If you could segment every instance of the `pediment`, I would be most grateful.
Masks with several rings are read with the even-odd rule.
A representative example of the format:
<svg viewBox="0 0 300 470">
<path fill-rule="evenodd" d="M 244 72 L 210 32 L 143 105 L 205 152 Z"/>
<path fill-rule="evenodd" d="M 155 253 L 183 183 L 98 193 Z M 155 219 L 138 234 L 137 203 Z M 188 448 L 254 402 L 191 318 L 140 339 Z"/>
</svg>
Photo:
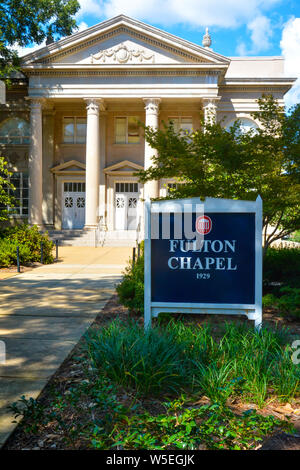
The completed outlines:
<svg viewBox="0 0 300 470">
<path fill-rule="evenodd" d="M 131 175 L 136 172 L 145 169 L 140 165 L 129 161 L 129 160 L 125 160 L 112 165 L 111 165 L 107 167 L 103 170 L 105 174 L 112 175 Z"/>
<path fill-rule="evenodd" d="M 141 22 L 121 15 L 63 39 L 23 57 L 23 65 L 35 64 L 46 64 L 107 65 L 168 64 L 200 63 L 222 64 L 229 64 L 229 59 L 216 53 L 211 50 L 189 42 Z"/>
<path fill-rule="evenodd" d="M 71 160 L 58 165 L 57 165 L 51 169 L 51 172 L 55 174 L 65 174 L 69 173 L 76 174 L 80 174 L 85 173 L 85 168 L 86 168 L 85 164 L 82 163 L 76 160 Z"/>
</svg>

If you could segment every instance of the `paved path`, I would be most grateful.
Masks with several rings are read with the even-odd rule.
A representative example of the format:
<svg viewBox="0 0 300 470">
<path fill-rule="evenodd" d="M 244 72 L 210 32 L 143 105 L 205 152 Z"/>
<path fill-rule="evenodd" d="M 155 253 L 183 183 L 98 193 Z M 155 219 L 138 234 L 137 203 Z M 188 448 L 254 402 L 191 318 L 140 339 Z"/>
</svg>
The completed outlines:
<svg viewBox="0 0 300 470">
<path fill-rule="evenodd" d="M 131 254 L 131 248 L 123 247 L 119 248 L 111 247 L 94 248 L 84 247 L 60 247 L 59 252 L 60 259 L 56 264 L 42 266 L 27 272 L 15 275 L 0 281 L 0 339 L 6 343 L 6 362 L 0 365 L 0 448 L 15 427 L 11 422 L 11 416 L 7 410 L 6 406 L 23 395 L 37 397 L 44 386 L 66 357 L 113 293 L 115 284 L 120 280 L 122 272 Z"/>
</svg>

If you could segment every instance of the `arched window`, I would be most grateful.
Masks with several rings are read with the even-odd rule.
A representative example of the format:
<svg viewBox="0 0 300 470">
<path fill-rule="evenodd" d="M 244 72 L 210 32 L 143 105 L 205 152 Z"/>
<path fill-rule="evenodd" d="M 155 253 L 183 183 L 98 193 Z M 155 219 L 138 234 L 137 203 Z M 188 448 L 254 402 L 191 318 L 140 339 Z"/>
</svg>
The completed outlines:
<svg viewBox="0 0 300 470">
<path fill-rule="evenodd" d="M 11 118 L 6 120 L 0 124 L 0 143 L 5 144 L 29 144 L 30 136 L 30 126 L 28 122 L 22 119 L 18 118 Z"/>
<path fill-rule="evenodd" d="M 240 127 L 242 135 L 243 134 L 248 132 L 253 129 L 255 129 L 254 130 L 258 128 L 258 125 L 252 119 L 244 117 L 237 117 L 229 122 L 226 127 L 226 130 L 230 130 L 236 120 L 239 120 L 241 124 Z"/>
</svg>

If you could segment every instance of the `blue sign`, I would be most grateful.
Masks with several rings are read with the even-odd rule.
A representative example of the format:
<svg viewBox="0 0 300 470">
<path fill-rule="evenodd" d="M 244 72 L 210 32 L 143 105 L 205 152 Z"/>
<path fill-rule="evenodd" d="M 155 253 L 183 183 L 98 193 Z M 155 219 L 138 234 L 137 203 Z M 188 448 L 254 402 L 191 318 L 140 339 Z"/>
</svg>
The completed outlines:
<svg viewBox="0 0 300 470">
<path fill-rule="evenodd" d="M 151 239 L 151 301 L 156 302 L 223 303 L 251 304 L 255 303 L 255 213 L 205 213 L 211 225 L 208 235 L 203 234 L 203 239 L 198 247 L 195 240 L 191 242 L 185 238 L 179 240 L 173 238 L 174 230 L 174 214 L 170 214 L 170 239 Z M 192 225 L 196 226 L 196 214 L 192 214 Z M 161 233 L 162 217 L 160 213 L 160 235 Z"/>
<path fill-rule="evenodd" d="M 217 314 L 243 314 L 254 321 L 255 327 L 260 328 L 262 321 L 262 201 L 259 196 L 255 201 L 244 201 L 208 198 L 203 202 L 198 198 L 175 200 L 145 201 L 145 263 L 144 274 L 145 278 L 144 313 L 145 328 L 151 327 L 151 318 L 157 316 L 162 312 L 174 313 Z"/>
</svg>

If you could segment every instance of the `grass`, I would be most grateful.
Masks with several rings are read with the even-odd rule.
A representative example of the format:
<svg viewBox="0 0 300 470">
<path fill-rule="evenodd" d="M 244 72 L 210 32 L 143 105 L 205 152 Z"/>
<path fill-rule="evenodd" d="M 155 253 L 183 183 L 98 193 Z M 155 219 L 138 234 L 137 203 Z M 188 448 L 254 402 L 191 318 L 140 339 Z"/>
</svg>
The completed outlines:
<svg viewBox="0 0 300 470">
<path fill-rule="evenodd" d="M 87 349 L 95 372 L 128 389 L 133 389 L 138 396 L 158 396 L 173 395 L 185 392 L 204 394 L 214 403 L 225 404 L 228 398 L 238 396 L 247 401 L 251 401 L 262 407 L 275 396 L 283 402 L 299 396 L 300 388 L 300 366 L 293 363 L 291 357 L 293 352 L 289 344 L 288 331 L 272 330 L 266 327 L 259 332 L 247 325 L 224 324 L 223 331 L 219 338 L 213 336 L 210 325 L 195 328 L 184 325 L 180 322 L 170 321 L 166 326 L 158 325 L 145 334 L 141 326 L 134 322 L 126 323 L 115 321 L 87 339 Z"/>
<path fill-rule="evenodd" d="M 140 324 L 126 318 L 123 322 L 116 320 L 91 328 L 73 358 L 68 359 L 70 366 L 63 370 L 43 396 L 37 400 L 22 398 L 10 407 L 14 417 L 23 417 L 20 427 L 22 447 L 36 447 L 42 441 L 50 442 L 47 448 L 53 448 L 51 441 L 60 449 L 167 449 L 255 449 L 264 438 L 280 431 L 293 431 L 289 422 L 255 410 L 273 400 L 290 401 L 299 396 L 299 366 L 292 364 L 289 331 L 265 328 L 259 333 L 246 324 L 226 324 L 216 326 L 205 323 L 188 325 L 179 320 L 166 322 L 166 318 L 159 320 L 154 328 L 145 334 Z"/>
</svg>

